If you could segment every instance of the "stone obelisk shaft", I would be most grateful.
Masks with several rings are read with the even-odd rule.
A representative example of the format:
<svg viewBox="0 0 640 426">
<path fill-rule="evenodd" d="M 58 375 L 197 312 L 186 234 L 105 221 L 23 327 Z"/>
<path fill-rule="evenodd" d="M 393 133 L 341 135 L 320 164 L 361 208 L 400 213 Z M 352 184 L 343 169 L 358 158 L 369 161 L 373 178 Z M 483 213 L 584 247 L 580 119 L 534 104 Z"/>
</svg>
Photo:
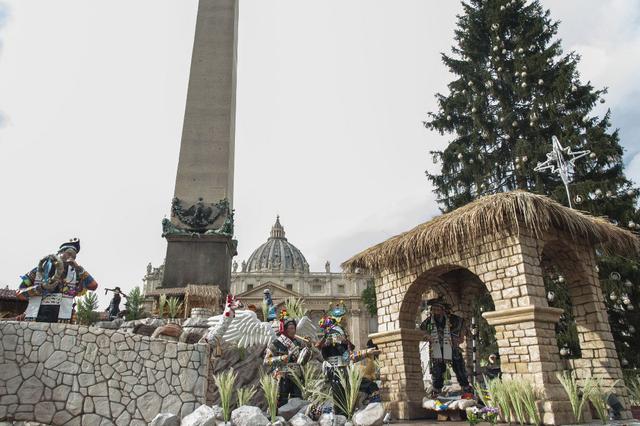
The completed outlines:
<svg viewBox="0 0 640 426">
<path fill-rule="evenodd" d="M 200 196 L 207 202 L 216 202 L 226 197 L 232 203 L 233 187 L 234 151 L 236 96 L 237 0 L 200 0 L 199 4 L 183 129 L 175 192 L 175 196 L 187 203 L 193 204 Z"/>
<path fill-rule="evenodd" d="M 180 287 L 190 284 L 206 284 L 219 285 L 223 292 L 229 288 L 231 259 L 235 252 L 235 242 L 231 239 L 233 219 L 232 214 L 234 158 L 238 8 L 238 0 L 199 0 L 195 34 L 174 198 L 170 225 L 162 224 L 168 243 L 162 287 Z M 228 209 L 221 209 L 225 202 Z"/>
</svg>

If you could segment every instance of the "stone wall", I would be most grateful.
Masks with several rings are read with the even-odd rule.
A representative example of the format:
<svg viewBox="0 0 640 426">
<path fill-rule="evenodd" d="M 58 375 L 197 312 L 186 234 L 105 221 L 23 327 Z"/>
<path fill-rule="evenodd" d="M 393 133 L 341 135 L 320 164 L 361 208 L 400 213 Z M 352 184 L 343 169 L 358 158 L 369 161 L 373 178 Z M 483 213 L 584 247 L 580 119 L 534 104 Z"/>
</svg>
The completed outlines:
<svg viewBox="0 0 640 426">
<path fill-rule="evenodd" d="M 0 420 L 31 420 L 54 425 L 147 425 L 158 412 L 170 412 L 184 417 L 205 401 L 208 371 L 209 348 L 204 345 L 191 345 L 154 339 L 144 336 L 127 334 L 117 331 L 75 325 L 17 322 L 0 322 Z"/>
</svg>

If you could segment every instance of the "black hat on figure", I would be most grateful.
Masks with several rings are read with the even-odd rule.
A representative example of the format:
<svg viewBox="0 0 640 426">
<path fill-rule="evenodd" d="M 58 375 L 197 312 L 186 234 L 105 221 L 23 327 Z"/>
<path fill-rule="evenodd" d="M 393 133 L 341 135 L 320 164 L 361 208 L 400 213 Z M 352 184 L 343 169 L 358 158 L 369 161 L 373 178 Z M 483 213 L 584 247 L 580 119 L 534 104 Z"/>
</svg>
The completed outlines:
<svg viewBox="0 0 640 426">
<path fill-rule="evenodd" d="M 68 250 L 66 249 L 71 249 L 75 250 L 76 253 L 79 253 L 80 249 L 80 241 L 78 238 L 74 238 L 60 245 L 59 252 L 62 252 Z"/>
<path fill-rule="evenodd" d="M 427 306 L 433 307 L 434 306 L 438 306 L 444 309 L 445 310 L 449 310 L 450 306 L 441 298 L 436 298 L 438 299 L 432 299 L 427 302 Z"/>
</svg>

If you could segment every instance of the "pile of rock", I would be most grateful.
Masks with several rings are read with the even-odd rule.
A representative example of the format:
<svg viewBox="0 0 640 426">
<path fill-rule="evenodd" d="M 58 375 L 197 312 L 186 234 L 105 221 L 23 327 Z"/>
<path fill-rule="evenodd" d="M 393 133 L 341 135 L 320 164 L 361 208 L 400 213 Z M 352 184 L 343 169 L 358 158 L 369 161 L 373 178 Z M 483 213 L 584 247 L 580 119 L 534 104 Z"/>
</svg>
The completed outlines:
<svg viewBox="0 0 640 426">
<path fill-rule="evenodd" d="M 279 415 L 274 422 L 270 421 L 267 414 L 257 407 L 251 406 L 241 406 L 232 411 L 230 421 L 225 423 L 222 409 L 215 404 L 212 408 L 204 404 L 180 421 L 179 417 L 168 413 L 162 413 L 157 415 L 149 425 L 154 426 L 382 426 L 384 422 L 384 409 L 382 403 L 372 403 L 355 414 L 352 422 L 347 421 L 346 417 L 340 415 L 324 414 L 316 421 L 310 418 L 305 412 L 310 403 L 300 399 L 294 398 L 278 410 Z"/>
</svg>

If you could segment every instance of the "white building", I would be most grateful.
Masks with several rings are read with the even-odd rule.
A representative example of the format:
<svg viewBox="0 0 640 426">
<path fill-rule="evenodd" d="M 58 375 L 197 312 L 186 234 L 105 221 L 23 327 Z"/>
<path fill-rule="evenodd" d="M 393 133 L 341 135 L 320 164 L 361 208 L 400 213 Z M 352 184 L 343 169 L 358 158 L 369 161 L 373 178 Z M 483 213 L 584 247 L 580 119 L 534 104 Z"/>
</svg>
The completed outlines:
<svg viewBox="0 0 640 426">
<path fill-rule="evenodd" d="M 361 295 L 371 277 L 361 274 L 330 273 L 329 261 L 325 266 L 325 272 L 310 272 L 308 264 L 302 252 L 287 240 L 284 229 L 277 218 L 267 241 L 255 250 L 246 262 L 241 263 L 240 272 L 236 261 L 234 262 L 231 283 L 231 292 L 246 304 L 255 304 L 259 311 L 264 295 L 264 290 L 268 288 L 271 292 L 274 304 L 282 304 L 287 297 L 303 298 L 308 315 L 317 322 L 331 305 L 343 300 L 348 310 L 345 320 L 350 340 L 359 348 L 366 346 L 368 334 L 376 331 L 377 319 L 372 319 L 361 299 Z"/>
</svg>

